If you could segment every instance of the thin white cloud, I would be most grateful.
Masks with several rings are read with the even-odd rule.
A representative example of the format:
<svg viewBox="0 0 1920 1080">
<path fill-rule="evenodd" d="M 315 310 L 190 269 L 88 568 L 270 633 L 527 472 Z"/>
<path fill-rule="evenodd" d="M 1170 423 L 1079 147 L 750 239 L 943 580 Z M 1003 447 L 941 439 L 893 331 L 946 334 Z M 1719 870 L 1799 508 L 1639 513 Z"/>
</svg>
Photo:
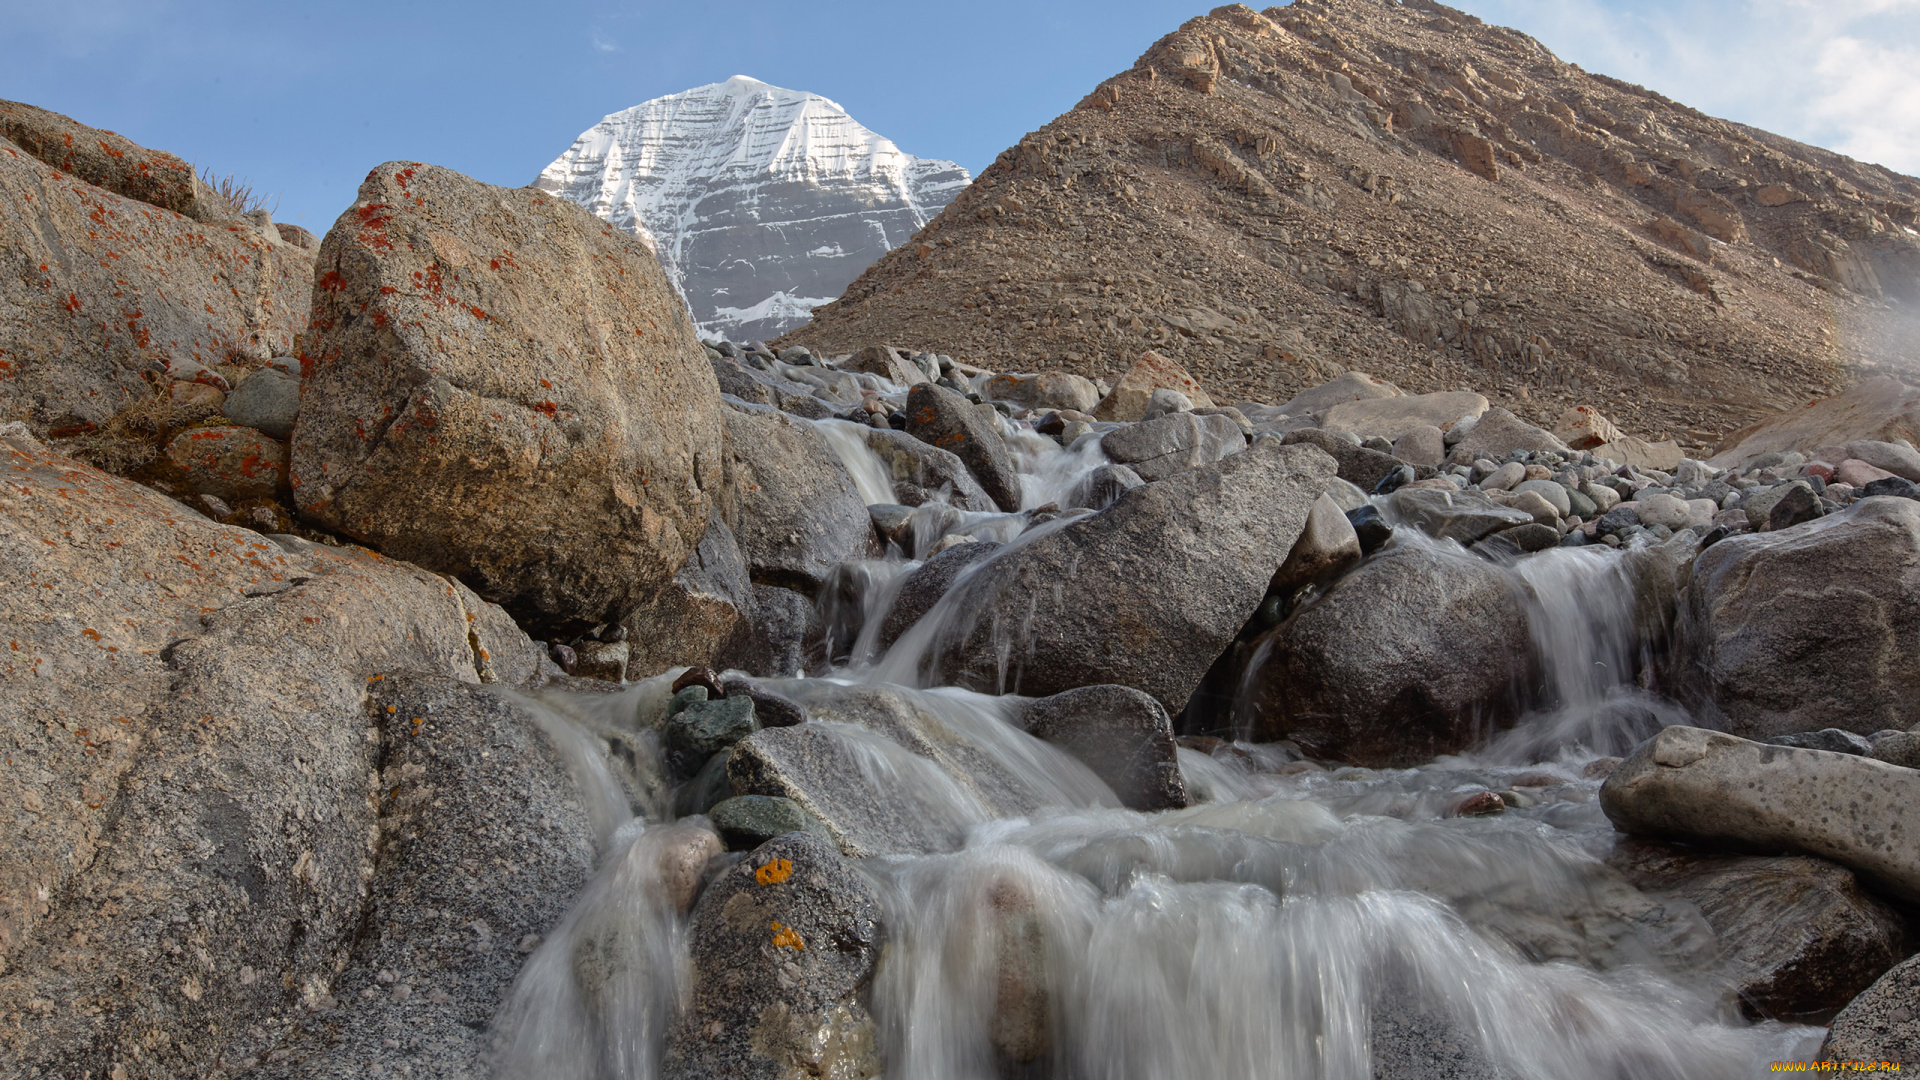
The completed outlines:
<svg viewBox="0 0 1920 1080">
<path fill-rule="evenodd" d="M 1911 174 L 1920 174 L 1920 0 L 1682 0 L 1676 3 L 1609 0 L 1464 0 L 1463 5 L 1489 21 L 1516 26 L 1585 68 L 1646 85 L 1691 106 Z"/>
<path fill-rule="evenodd" d="M 621 51 L 619 43 L 596 27 L 591 33 L 591 45 L 597 51 L 603 53 L 613 53 Z"/>
</svg>

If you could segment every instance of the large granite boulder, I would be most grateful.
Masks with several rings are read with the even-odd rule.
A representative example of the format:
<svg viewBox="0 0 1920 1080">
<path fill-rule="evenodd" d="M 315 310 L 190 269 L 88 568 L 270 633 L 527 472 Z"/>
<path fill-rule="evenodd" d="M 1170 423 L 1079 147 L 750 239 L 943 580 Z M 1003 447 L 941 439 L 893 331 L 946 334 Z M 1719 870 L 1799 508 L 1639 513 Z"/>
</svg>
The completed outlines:
<svg viewBox="0 0 1920 1080">
<path fill-rule="evenodd" d="M 737 668 L 764 673 L 771 667 L 767 634 L 747 564 L 731 529 L 716 516 L 683 568 L 623 618 L 628 648 L 625 676 L 630 679 L 646 678 L 676 666 L 702 666 L 720 670 Z"/>
<path fill-rule="evenodd" d="M 1002 374 L 993 376 L 985 384 L 984 395 L 990 399 L 1010 401 L 1029 408 L 1068 409 L 1090 414 L 1100 402 L 1101 396 L 1095 383 L 1083 376 L 1060 371 L 1049 371 L 1035 374 Z"/>
<path fill-rule="evenodd" d="M 91 432 L 127 408 L 152 407 L 167 388 L 167 375 L 229 365 L 256 367 L 292 351 L 294 336 L 305 327 L 313 272 L 313 254 L 281 240 L 275 229 L 223 210 L 210 222 L 219 204 L 199 197 L 191 168 L 174 158 L 30 106 L 0 101 L 0 312 L 0 420 L 25 420 L 38 434 L 62 436 Z"/>
<path fill-rule="evenodd" d="M 1318 416 L 1341 404 L 1385 398 L 1401 397 L 1405 393 L 1397 385 L 1362 372 L 1348 371 L 1325 383 L 1303 390 L 1276 409 L 1277 413 L 1293 416 Z"/>
<path fill-rule="evenodd" d="M 1244 449 L 1247 443 L 1236 423 L 1226 415 L 1197 416 L 1189 412 L 1169 415 L 1125 426 L 1102 436 L 1101 447 L 1112 462 L 1127 465 L 1144 481 L 1155 482 L 1180 471 L 1219 460 Z"/>
<path fill-rule="evenodd" d="M 525 684 L 538 673 L 538 651 L 504 614 L 455 581 L 357 548 L 329 548 L 212 523 L 145 487 L 115 479 L 17 437 L 0 440 L 8 482 L 0 492 L 0 625 L 11 645 L 0 662 L 0 735 L 15 766 L 0 774 L 0 800 L 15 820 L 0 845 L 0 1012 L 16 1018 L 0 1029 L 0 1059 L 40 1075 L 204 1075 L 210 1061 L 265 1057 L 287 1022 L 325 1006 L 365 924 L 368 882 L 378 875 L 382 738 L 369 738 L 369 704 L 387 672 L 408 671 L 469 683 Z M 93 1013 L 39 1004 L 87 1000 Z"/>
<path fill-rule="evenodd" d="M 816 426 L 773 409 L 727 400 L 724 417 L 729 468 L 738 496 L 736 539 L 753 582 L 816 594 L 839 563 L 880 554 L 870 515 L 845 467 Z"/>
<path fill-rule="evenodd" d="M 1485 495 L 1472 491 L 1453 491 L 1419 488 L 1402 488 L 1392 493 L 1387 504 L 1390 515 L 1397 523 L 1412 526 L 1432 537 L 1468 545 L 1495 533 L 1527 524 L 1534 518 L 1523 510 L 1497 504 Z"/>
<path fill-rule="evenodd" d="M 931 383 L 916 385 L 909 393 L 906 406 L 906 432 L 924 442 L 954 454 L 968 467 L 981 487 L 1000 509 L 1011 512 L 1021 508 L 1023 489 L 1021 479 L 1009 455 L 992 408 L 976 405 L 950 390 Z"/>
<path fill-rule="evenodd" d="M 534 190 L 500 188 L 430 165 L 391 162 L 375 168 L 320 247 L 301 410 L 292 445 L 291 480 L 299 508 L 313 519 L 398 557 L 456 576 L 530 625 L 562 632 L 619 619 L 679 570 L 700 539 L 724 481 L 720 400 L 715 378 L 681 303 L 648 247 L 572 204 Z"/>
<path fill-rule="evenodd" d="M 1569 448 L 1550 432 L 1526 422 L 1504 408 L 1495 407 L 1481 414 L 1470 431 L 1453 446 L 1449 459 L 1456 464 L 1469 464 L 1480 459 L 1503 460 L 1516 451 L 1540 451 L 1567 452 Z"/>
<path fill-rule="evenodd" d="M 1515 718 L 1531 663 L 1526 601 L 1505 573 L 1481 559 L 1418 545 L 1387 549 L 1338 580 L 1319 600 L 1301 609 L 1258 641 L 1246 680 L 1252 692 L 1255 737 L 1264 741 L 1291 738 L 1313 755 L 1361 765 L 1407 767 L 1470 748 L 1492 728 Z"/>
<path fill-rule="evenodd" d="M 1095 772 L 1115 793 L 1124 807 L 1149 812 L 1188 806 L 1188 792 L 1179 768 L 1171 718 L 1159 702 L 1141 691 L 1126 686 L 1089 686 L 1067 691 L 1031 702 L 1020 717 L 1032 735 L 1068 751 Z"/>
<path fill-rule="evenodd" d="M 807 833 L 791 833 L 765 843 L 719 875 L 700 898 L 689 926 L 692 991 L 686 1014 L 669 1038 L 663 1075 L 688 1080 L 787 1080 L 804 1076 L 863 1080 L 880 1075 L 880 1036 L 862 998 L 882 952 L 881 901 L 875 885 L 827 843 Z"/>
<path fill-rule="evenodd" d="M 1920 994 L 1920 957 L 1911 957 L 1888 972 L 1834 1017 L 1820 1057 L 1827 1061 L 1882 1062 L 1908 1062 L 1920 1060 Z"/>
<path fill-rule="evenodd" d="M 1920 651 L 1920 503 L 1897 497 L 1875 497 L 1798 527 L 1728 538 L 1704 550 L 1695 564 L 1678 612 L 1686 664 L 1672 684 L 1685 699 L 1733 733 L 1757 739 L 1832 726 L 1862 734 L 1920 724 L 1920 668 L 1912 660 Z"/>
<path fill-rule="evenodd" d="M 889 655 L 888 664 L 935 669 L 945 681 L 986 691 L 1044 696 L 1083 686 L 1110 684 L 1131 686 L 1155 697 L 1171 713 L 1179 713 L 1207 670 L 1253 614 L 1335 468 L 1329 457 L 1309 447 L 1281 447 L 1268 441 L 1239 454 L 1128 491 L 1104 511 L 1069 521 L 982 566 L 946 597 L 952 615 L 919 658 Z"/>
<path fill-rule="evenodd" d="M 1621 871 L 1639 889 L 1692 903 L 1706 919 L 1720 945 L 1712 974 L 1731 985 L 1742 1009 L 1749 1017 L 1822 1024 L 1907 954 L 1910 941 L 1904 918 L 1896 908 L 1863 888 L 1851 870 L 1823 860 L 1801 856 L 1750 856 L 1717 854 L 1651 841 L 1625 840 L 1607 857 L 1607 864 Z"/>
<path fill-rule="evenodd" d="M 1489 404 L 1484 396 L 1466 390 L 1413 395 L 1373 397 L 1331 405 L 1320 418 L 1319 427 L 1331 433 L 1378 437 L 1394 442 L 1416 428 L 1430 426 L 1447 432 L 1461 419 L 1477 419 L 1487 412 Z"/>
<path fill-rule="evenodd" d="M 1678 726 L 1666 728 L 1619 763 L 1601 788 L 1601 807 L 1619 830 L 1635 835 L 1741 849 L 1814 855 L 1851 868 L 1879 890 L 1910 901 L 1920 897 L 1920 772 L 1859 756 L 1762 744 L 1719 732 Z"/>
</svg>

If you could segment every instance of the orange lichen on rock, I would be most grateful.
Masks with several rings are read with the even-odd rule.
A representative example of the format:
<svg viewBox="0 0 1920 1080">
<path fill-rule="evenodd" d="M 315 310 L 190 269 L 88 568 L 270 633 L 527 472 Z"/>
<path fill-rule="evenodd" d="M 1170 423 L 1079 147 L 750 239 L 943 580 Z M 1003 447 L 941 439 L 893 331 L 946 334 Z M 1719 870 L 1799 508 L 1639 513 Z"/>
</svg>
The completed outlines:
<svg viewBox="0 0 1920 1080">
<path fill-rule="evenodd" d="M 772 943 L 775 948 L 785 947 L 803 951 L 805 944 L 799 934 L 791 928 L 783 926 L 779 921 L 773 921 L 770 926 L 774 932 Z"/>
<path fill-rule="evenodd" d="M 783 883 L 792 875 L 793 867 L 789 859 L 777 858 L 758 868 L 755 874 L 756 881 L 762 886 Z"/>
</svg>

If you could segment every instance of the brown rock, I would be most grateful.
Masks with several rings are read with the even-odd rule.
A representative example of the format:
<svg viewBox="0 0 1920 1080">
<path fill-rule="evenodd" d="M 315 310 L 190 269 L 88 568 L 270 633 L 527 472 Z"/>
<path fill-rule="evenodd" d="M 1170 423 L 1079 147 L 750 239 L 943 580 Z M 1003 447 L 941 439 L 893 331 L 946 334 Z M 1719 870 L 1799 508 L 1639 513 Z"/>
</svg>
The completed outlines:
<svg viewBox="0 0 1920 1080">
<path fill-rule="evenodd" d="M 375 169 L 321 246 L 300 417 L 293 437 L 291 475 L 295 496 L 304 514 L 389 553 L 460 577 L 531 624 L 559 630 L 616 620 L 673 577 L 698 542 L 724 482 L 718 385 L 680 302 L 647 247 L 575 206 L 531 189 L 498 189 L 439 167 L 393 161 Z"/>
<path fill-rule="evenodd" d="M 1590 450 L 1619 438 L 1622 434 L 1608 419 L 1592 406 L 1582 405 L 1567 409 L 1555 422 L 1552 433 L 1570 448 L 1576 450 Z"/>
<path fill-rule="evenodd" d="M 188 486 L 194 491 L 236 500 L 269 496 L 285 489 L 287 481 L 286 447 L 260 432 L 239 426 L 194 427 L 174 438 L 167 446 L 167 458 L 181 471 Z"/>
<path fill-rule="evenodd" d="M 1183 367 L 1149 350 L 1141 356 L 1114 385 L 1110 393 L 1096 405 L 1092 413 L 1098 420 L 1115 421 L 1139 421 L 1144 417 L 1152 392 L 1156 389 L 1170 389 L 1186 395 L 1196 408 L 1211 407 L 1215 404 L 1201 386 Z"/>
<path fill-rule="evenodd" d="M 900 385 L 907 386 L 931 381 L 926 372 L 910 360 L 899 350 L 887 345 L 870 345 L 855 353 L 852 357 L 838 365 L 841 370 L 872 374 Z"/>
<path fill-rule="evenodd" d="M 114 194 L 200 220 L 219 220 L 238 216 L 202 186 L 192 166 L 173 154 L 144 148 L 113 132 L 92 128 L 68 117 L 24 103 L 0 100 L 0 136 L 54 169 Z"/>
<path fill-rule="evenodd" d="M 1455 153 L 1463 168 L 1489 181 L 1498 181 L 1500 177 L 1494 144 L 1489 140 L 1475 135 L 1460 134 L 1454 136 L 1452 142 Z"/>
</svg>

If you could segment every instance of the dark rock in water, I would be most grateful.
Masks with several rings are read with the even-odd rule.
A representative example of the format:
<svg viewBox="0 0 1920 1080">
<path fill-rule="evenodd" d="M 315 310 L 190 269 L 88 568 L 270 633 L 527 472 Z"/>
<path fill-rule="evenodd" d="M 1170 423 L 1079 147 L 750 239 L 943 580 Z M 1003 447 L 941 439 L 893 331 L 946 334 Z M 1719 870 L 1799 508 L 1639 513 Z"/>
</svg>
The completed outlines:
<svg viewBox="0 0 1920 1080">
<path fill-rule="evenodd" d="M 1332 456 L 1338 465 L 1338 477 L 1367 491 L 1373 491 L 1384 478 L 1406 466 L 1390 454 L 1366 449 L 1342 437 L 1312 427 L 1288 432 L 1281 440 L 1283 445 L 1305 444 L 1316 447 Z M 1415 469 L 1415 479 L 1423 479 L 1437 475 L 1434 469 Z"/>
<path fill-rule="evenodd" d="M 1560 532 L 1549 525 L 1540 524 L 1536 522 L 1504 530 L 1496 534 L 1492 539 L 1504 539 L 1511 542 L 1521 553 L 1531 553 L 1557 546 L 1561 539 Z"/>
<path fill-rule="evenodd" d="M 1696 905 L 1712 928 L 1720 946 L 1714 973 L 1731 983 L 1748 1018 L 1823 1024 L 1908 952 L 1909 935 L 1899 911 L 1862 888 L 1852 871 L 1824 860 L 1805 857 L 1759 857 L 1715 854 L 1649 841 L 1623 841 L 1606 861 L 1641 889 L 1673 896 Z"/>
<path fill-rule="evenodd" d="M 710 668 L 703 665 L 695 665 L 690 667 L 672 682 L 670 689 L 676 695 L 691 686 L 699 686 L 707 691 L 707 700 L 723 699 L 727 696 L 716 673 Z"/>
<path fill-rule="evenodd" d="M 1483 790 L 1457 798 L 1447 805 L 1445 817 L 1487 816 L 1504 813 L 1508 807 L 1506 802 L 1498 793 Z"/>
<path fill-rule="evenodd" d="M 1244 449 L 1247 444 L 1237 424 L 1225 415 L 1197 416 L 1191 413 L 1177 413 L 1120 427 L 1102 436 L 1101 447 L 1111 461 L 1129 466 L 1143 481 L 1153 482 L 1187 469 L 1215 461 Z"/>
<path fill-rule="evenodd" d="M 1180 808 L 1188 805 L 1188 794 L 1179 769 L 1171 720 L 1165 709 L 1149 695 L 1126 686 L 1089 686 L 1035 700 L 1024 709 L 1023 721 L 1032 735 L 1065 749 L 1090 767 L 1113 790 L 1127 808 L 1145 811 Z"/>
<path fill-rule="evenodd" d="M 1558 542 L 1559 547 L 1580 547 L 1585 546 L 1590 542 L 1582 530 L 1576 528 L 1561 536 Z"/>
<path fill-rule="evenodd" d="M 816 427 L 779 412 L 730 400 L 724 410 L 728 449 L 740 494 L 736 538 L 753 582 L 817 593 L 835 566 L 850 560 L 877 556 L 880 551 L 866 507 L 840 461 Z"/>
<path fill-rule="evenodd" d="M 1347 512 L 1347 516 L 1355 531 L 1364 555 L 1371 555 L 1382 548 L 1392 536 L 1393 528 L 1385 519 L 1377 507 L 1369 504 Z"/>
<path fill-rule="evenodd" d="M 1920 957 L 1912 957 L 1897 965 L 1835 1015 L 1820 1055 L 1823 1061 L 1913 1062 L 1920 1059 Z"/>
<path fill-rule="evenodd" d="M 920 440 L 905 431 L 905 413 L 895 413 L 891 419 L 899 422 L 886 429 L 874 429 L 865 433 L 867 447 L 888 465 L 897 497 L 903 505 L 918 507 L 944 493 L 947 503 L 958 510 L 977 512 L 995 512 L 998 508 L 960 458 L 947 450 Z"/>
<path fill-rule="evenodd" d="M 1104 510 L 1128 491 L 1145 483 L 1144 479 L 1126 465 L 1110 465 L 1097 467 L 1080 480 L 1067 498 L 1068 505 Z"/>
<path fill-rule="evenodd" d="M 301 512 L 329 528 L 377 546 L 383 554 L 459 577 L 514 612 L 521 621 L 565 637 L 620 617 L 673 576 L 697 545 L 726 482 L 720 400 L 714 374 L 680 300 L 648 247 L 583 210 L 529 188 L 496 188 L 440 167 L 389 161 L 368 174 L 355 204 L 328 233 L 317 258 L 329 284 L 315 293 L 299 419 L 291 446 L 291 483 Z M 502 250 L 512 250 L 515 267 L 489 269 Z"/>
<path fill-rule="evenodd" d="M 683 1020 L 669 1036 L 664 1076 L 772 1080 L 804 1076 L 860 1078 L 880 1075 L 878 1034 L 861 998 L 880 956 L 882 906 L 875 886 L 827 842 L 803 832 L 780 835 L 719 875 L 698 901 L 689 926 L 693 996 Z"/>
<path fill-rule="evenodd" d="M 1516 540 L 1502 533 L 1485 539 L 1475 544 L 1471 549 L 1475 555 L 1500 565 L 1509 565 L 1527 553 Z"/>
<path fill-rule="evenodd" d="M 966 569 L 976 563 L 991 556 L 1004 545 L 992 541 L 976 541 L 950 547 L 929 559 L 909 574 L 900 587 L 882 622 L 878 638 L 881 645 L 890 646 L 932 608 Z"/>
<path fill-rule="evenodd" d="M 1920 666 L 1911 661 L 1920 651 L 1920 502 L 1884 497 L 1863 500 L 1842 511 L 1796 529 L 1731 536 L 1699 554 L 1679 607 L 1676 638 L 1686 649 L 1671 685 L 1684 702 L 1742 737 L 1759 738 L 1836 726 L 1861 734 L 1920 725 Z"/>
<path fill-rule="evenodd" d="M 914 507 L 892 504 L 869 504 L 867 509 L 876 533 L 882 542 L 892 544 L 909 554 L 914 550 L 913 533 Z"/>
<path fill-rule="evenodd" d="M 727 770 L 729 755 L 717 753 L 712 755 L 693 777 L 673 790 L 672 810 L 675 816 L 680 818 L 707 813 L 709 809 L 732 796 L 731 785 Z"/>
<path fill-rule="evenodd" d="M 1820 499 L 1811 489 L 1796 484 L 1789 487 L 1767 514 L 1766 531 L 1775 531 L 1792 527 L 1822 516 L 1824 512 Z"/>
<path fill-rule="evenodd" d="M 1022 501 L 1022 482 L 1012 463 L 990 406 L 984 414 L 962 397 L 935 384 L 919 384 L 910 391 L 906 407 L 907 433 L 925 442 L 955 454 L 972 473 L 984 491 L 1002 511 L 1018 511 Z"/>
<path fill-rule="evenodd" d="M 1725 526 L 1716 526 L 1703 534 L 1699 542 L 1699 550 L 1704 550 L 1725 539 L 1733 533 Z"/>
<path fill-rule="evenodd" d="M 669 583 L 652 593 L 618 624 L 629 646 L 628 679 L 647 678 L 674 666 L 692 664 L 719 669 L 734 667 L 764 669 L 769 649 L 763 618 L 745 560 L 732 530 L 716 515 L 692 555 Z"/>
<path fill-rule="evenodd" d="M 1267 654 L 1263 666 L 1247 675 L 1258 711 L 1255 736 L 1263 741 L 1291 738 L 1314 756 L 1370 766 L 1410 766 L 1469 748 L 1494 727 L 1517 715 L 1517 691 L 1531 665 L 1526 607 L 1505 573 L 1478 558 L 1448 554 L 1421 547 L 1398 547 L 1380 553 L 1339 580 L 1318 601 L 1302 609 L 1261 639 L 1258 650 Z"/>
<path fill-rule="evenodd" d="M 580 893 L 593 869 L 597 831 L 564 760 L 541 733 L 540 722 L 520 703 L 490 689 L 442 677 L 394 674 L 374 684 L 369 721 L 380 733 L 380 853 L 353 948 L 310 1009 L 293 1014 L 275 1049 L 290 1052 L 262 1064 L 252 1075 L 280 1078 L 398 1074 L 407 1068 L 420 1076 L 483 1076 L 488 1068 L 489 1026 L 522 962 L 515 943 L 548 932 Z M 489 875 L 484 888 L 467 888 L 474 866 L 513 866 L 513 873 Z"/>
<path fill-rule="evenodd" d="M 1386 495 L 1404 486 L 1415 482 L 1415 472 L 1413 466 L 1403 465 L 1398 468 L 1385 474 L 1368 492 L 1372 495 Z"/>
<path fill-rule="evenodd" d="M 771 690 L 754 680 L 730 673 L 722 682 L 728 696 L 745 696 L 753 700 L 756 720 L 762 728 L 793 726 L 805 722 L 807 718 L 807 709 L 792 699 Z"/>
<path fill-rule="evenodd" d="M 815 670 L 820 664 L 814 657 L 824 636 L 824 624 L 814 603 L 808 596 L 790 589 L 755 584 L 752 591 L 760 614 L 756 632 L 764 638 L 767 651 L 764 666 L 756 670 L 768 676 L 794 677 L 804 670 Z"/>
<path fill-rule="evenodd" d="M 1871 481 L 1861 489 L 1861 497 L 1896 496 L 1920 501 L 1920 486 L 1909 480 L 1896 476 L 1883 478 Z"/>
<path fill-rule="evenodd" d="M 1468 545 L 1502 530 L 1534 522 L 1532 516 L 1524 511 L 1499 505 L 1477 492 L 1455 492 L 1432 489 L 1402 489 L 1393 493 L 1388 502 L 1389 511 L 1402 525 L 1410 525 L 1437 539 L 1445 539 Z"/>
<path fill-rule="evenodd" d="M 929 648 L 934 667 L 956 686 L 1041 696 L 1088 685 L 1127 684 L 1152 694 L 1171 712 L 1182 709 L 1205 673 L 1255 612 L 1278 565 L 1299 535 L 1313 501 L 1323 492 L 1334 462 L 1310 446 L 1282 447 L 1267 439 L 1247 451 L 1130 491 L 1112 506 L 1028 541 L 982 567 L 964 581 L 956 619 Z"/>
<path fill-rule="evenodd" d="M 665 744 L 671 761 L 683 776 L 695 772 L 714 754 L 738 742 L 759 729 L 753 700 L 749 697 L 733 697 L 714 701 L 691 702 L 671 717 L 665 728 Z"/>
<path fill-rule="evenodd" d="M 1804 749 L 1810 749 L 1862 756 L 1871 756 L 1874 746 L 1863 736 L 1837 728 L 1827 728 L 1821 730 L 1795 733 L 1770 737 L 1764 740 L 1767 744 Z"/>
<path fill-rule="evenodd" d="M 805 832 L 831 843 L 831 836 L 823 825 L 791 799 L 758 795 L 745 795 L 725 799 L 713 805 L 706 813 L 729 850 L 749 851 L 777 837 L 796 832 Z"/>
</svg>

